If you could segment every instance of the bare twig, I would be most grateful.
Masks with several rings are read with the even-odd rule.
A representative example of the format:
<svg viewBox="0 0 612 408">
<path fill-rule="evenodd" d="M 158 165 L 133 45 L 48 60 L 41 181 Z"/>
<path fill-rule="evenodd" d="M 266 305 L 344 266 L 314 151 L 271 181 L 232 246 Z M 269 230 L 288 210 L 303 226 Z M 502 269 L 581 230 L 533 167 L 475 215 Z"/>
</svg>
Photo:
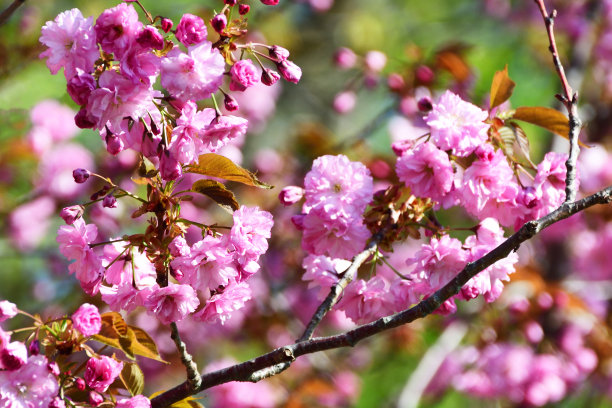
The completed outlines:
<svg viewBox="0 0 612 408">
<path fill-rule="evenodd" d="M 555 95 L 565 106 L 568 112 L 569 126 L 568 138 L 570 142 L 569 153 L 566 163 L 566 186 L 565 190 L 566 194 L 565 202 L 571 202 L 575 200 L 577 191 L 576 167 L 579 151 L 579 147 L 578 138 L 582 124 L 578 114 L 578 110 L 577 106 L 578 96 L 572 89 L 568 81 L 562 64 L 559 55 L 555 40 L 553 28 L 556 15 L 556 9 L 549 14 L 545 7 L 544 0 L 535 0 L 539 8 L 545 23 L 547 33 L 550 45 L 549 49 L 552 55 L 553 63 L 560 79 L 563 89 L 563 95 Z"/>
<path fill-rule="evenodd" d="M 192 391 L 187 381 L 159 395 L 152 400 L 152 408 L 162 408 L 196 393 L 217 385 L 233 381 L 258 381 L 285 370 L 295 358 L 315 352 L 356 345 L 359 341 L 426 316 L 439 308 L 442 303 L 458 293 L 465 283 L 480 272 L 518 249 L 522 243 L 531 238 L 547 227 L 572 215 L 598 204 L 608 204 L 612 202 L 612 186 L 577 201 L 565 203 L 551 213 L 539 219 L 525 223 L 522 228 L 480 259 L 470 263 L 452 280 L 431 296 L 411 308 L 390 316 L 384 317 L 341 334 L 322 338 L 316 338 L 282 347 L 248 361 L 202 375 L 201 387 Z"/>
<path fill-rule="evenodd" d="M 25 0 L 14 0 L 5 10 L 0 13 L 0 26 L 6 23 L 8 20 L 17 9 L 24 3 L 25 3 Z"/>
<path fill-rule="evenodd" d="M 193 360 L 192 356 L 187 352 L 185 343 L 181 340 L 176 323 L 173 322 L 170 324 L 171 328 L 171 337 L 175 344 L 180 354 L 181 360 L 187 371 L 187 376 L 188 380 L 186 382 L 191 390 L 197 390 L 201 385 L 201 377 L 196 364 Z"/>
</svg>

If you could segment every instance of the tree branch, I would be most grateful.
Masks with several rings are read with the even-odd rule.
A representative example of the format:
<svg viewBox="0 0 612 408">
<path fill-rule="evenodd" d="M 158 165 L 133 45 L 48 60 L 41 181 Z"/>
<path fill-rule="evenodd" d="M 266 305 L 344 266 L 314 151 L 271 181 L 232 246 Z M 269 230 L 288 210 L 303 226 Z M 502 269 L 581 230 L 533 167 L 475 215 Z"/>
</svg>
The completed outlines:
<svg viewBox="0 0 612 408">
<path fill-rule="evenodd" d="M 559 55 L 555 40 L 553 28 L 556 15 L 556 9 L 549 14 L 547 11 L 543 0 L 535 0 L 539 8 L 545 24 L 550 45 L 549 49 L 552 55 L 553 62 L 562 85 L 564 94 L 555 96 L 565 105 L 568 112 L 569 126 L 568 138 L 570 143 L 568 158 L 566 162 L 566 186 L 565 190 L 566 194 L 565 203 L 572 202 L 576 199 L 577 187 L 576 172 L 579 149 L 578 138 L 582 124 L 578 114 L 578 110 L 577 106 L 578 96 L 572 89 L 568 81 L 562 64 Z"/>
<path fill-rule="evenodd" d="M 390 316 L 384 317 L 341 334 L 322 338 L 315 338 L 282 347 L 248 361 L 202 375 L 202 384 L 198 389 L 191 391 L 187 381 L 152 399 L 152 408 L 162 408 L 196 393 L 217 385 L 233 381 L 257 381 L 283 371 L 298 357 L 306 354 L 343 347 L 353 346 L 362 340 L 388 330 L 427 316 L 440 307 L 445 301 L 458 293 L 465 283 L 477 274 L 519 248 L 521 244 L 549 226 L 596 204 L 608 204 L 612 202 L 612 185 L 594 194 L 575 202 L 562 204 L 557 210 L 537 220 L 527 222 L 519 230 L 477 261 L 467 264 L 459 274 L 434 294 L 411 308 Z"/>
<path fill-rule="evenodd" d="M 187 384 L 191 390 L 197 390 L 201 385 L 201 377 L 196 364 L 193 360 L 192 356 L 187 352 L 185 343 L 181 340 L 176 323 L 172 322 L 170 325 L 171 329 L 171 337 L 175 344 L 180 355 L 182 363 L 186 367 L 187 373 Z"/>
<path fill-rule="evenodd" d="M 25 0 L 14 0 L 5 10 L 0 13 L 0 26 L 6 23 L 8 20 L 17 9 L 24 3 L 25 3 Z"/>
</svg>

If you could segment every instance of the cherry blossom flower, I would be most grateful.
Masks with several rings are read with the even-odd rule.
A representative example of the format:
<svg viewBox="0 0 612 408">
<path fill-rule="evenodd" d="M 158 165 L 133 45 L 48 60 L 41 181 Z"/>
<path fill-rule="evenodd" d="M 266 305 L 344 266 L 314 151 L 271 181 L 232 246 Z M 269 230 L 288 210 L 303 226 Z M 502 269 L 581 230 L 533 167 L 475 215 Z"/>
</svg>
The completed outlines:
<svg viewBox="0 0 612 408">
<path fill-rule="evenodd" d="M 154 315 L 164 324 L 168 324 L 181 320 L 194 311 L 200 303 L 198 299 L 195 291 L 191 286 L 175 284 L 170 282 L 166 287 L 161 287 L 154 286 L 148 289 L 149 293 L 144 300 L 144 305 L 150 314 Z"/>
<path fill-rule="evenodd" d="M 71 317 L 74 327 L 86 337 L 92 336 L 99 333 L 102 323 L 100 314 L 97 307 L 88 303 L 86 303 L 81 305 Z"/>
<path fill-rule="evenodd" d="M 245 281 L 238 283 L 233 283 L 227 286 L 221 293 L 217 293 L 208 299 L 204 308 L 192 315 L 195 319 L 211 323 L 219 321 L 223 324 L 231 317 L 232 312 L 243 308 L 246 301 L 250 300 L 252 295 L 251 290 Z"/>
<path fill-rule="evenodd" d="M 0 406 L 15 407 L 42 408 L 47 408 L 49 404 L 57 394 L 59 387 L 57 379 L 49 371 L 47 358 L 42 355 L 28 357 L 28 362 L 16 370 L 10 371 L 6 371 L 0 370 Z"/>
<path fill-rule="evenodd" d="M 91 357 L 88 361 L 85 369 L 84 378 L 88 386 L 93 390 L 100 392 L 105 392 L 108 388 L 120 374 L 123 367 L 123 363 L 115 360 L 113 358 L 102 355 L 98 357 Z"/>
</svg>

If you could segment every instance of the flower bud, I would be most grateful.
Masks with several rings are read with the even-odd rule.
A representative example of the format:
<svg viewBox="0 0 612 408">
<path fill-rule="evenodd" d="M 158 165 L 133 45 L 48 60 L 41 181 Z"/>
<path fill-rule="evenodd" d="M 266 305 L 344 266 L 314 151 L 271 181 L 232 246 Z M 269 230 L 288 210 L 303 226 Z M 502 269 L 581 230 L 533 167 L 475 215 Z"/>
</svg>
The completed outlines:
<svg viewBox="0 0 612 408">
<path fill-rule="evenodd" d="M 387 79 L 387 84 L 390 90 L 396 92 L 400 92 L 405 87 L 405 83 L 404 79 L 400 74 L 396 73 L 391 73 Z"/>
<path fill-rule="evenodd" d="M 116 208 L 117 206 L 117 202 L 116 198 L 112 195 L 109 195 L 105 196 L 102 203 L 103 207 L 108 208 Z"/>
<path fill-rule="evenodd" d="M 81 391 L 85 390 L 86 386 L 85 380 L 82 378 L 76 378 L 75 383 L 76 388 Z"/>
<path fill-rule="evenodd" d="M 96 392 L 92 391 L 91 390 L 88 397 L 89 403 L 89 404 L 95 407 L 96 407 L 101 404 L 104 400 L 103 396 Z"/>
<path fill-rule="evenodd" d="M 177 160 L 170 156 L 168 152 L 161 153 L 160 162 L 160 172 L 162 179 L 167 181 L 174 180 L 178 178 L 182 175 L 182 169 L 181 165 Z"/>
<path fill-rule="evenodd" d="M 237 0 L 224 0 L 224 4 L 231 6 L 233 6 L 237 4 Z"/>
<path fill-rule="evenodd" d="M 67 225 L 72 225 L 75 221 L 81 217 L 84 211 L 83 207 L 79 205 L 73 205 L 75 206 L 66 207 L 61 210 L 60 216 L 64 221 Z"/>
<path fill-rule="evenodd" d="M 167 33 L 172 29 L 173 25 L 173 21 L 167 18 L 163 18 L 161 21 L 161 27 L 163 31 Z"/>
<path fill-rule="evenodd" d="M 54 397 L 52 401 L 49 403 L 48 408 L 66 408 L 66 404 L 65 404 L 64 400 L 57 396 L 55 397 Z"/>
<path fill-rule="evenodd" d="M 94 77 L 90 74 L 85 72 L 79 68 L 77 68 L 77 74 L 70 79 L 67 84 L 67 91 L 75 103 L 79 105 L 86 105 L 89 97 L 96 87 L 96 82 Z"/>
<path fill-rule="evenodd" d="M 429 84 L 434 81 L 435 76 L 434 71 L 433 73 L 432 69 L 425 65 L 420 65 L 415 71 L 415 77 L 417 81 L 423 84 Z"/>
<path fill-rule="evenodd" d="M 304 195 L 305 191 L 303 188 L 296 186 L 290 186 L 283 188 L 279 194 L 279 201 L 285 206 L 289 206 L 294 204 L 301 200 Z"/>
<path fill-rule="evenodd" d="M 74 120 L 77 127 L 81 129 L 89 129 L 94 127 L 95 126 L 95 122 L 91 120 L 87 112 L 86 108 L 83 108 L 79 110 L 79 111 L 75 116 Z"/>
<path fill-rule="evenodd" d="M 28 348 L 28 352 L 29 354 L 34 356 L 40 354 L 40 343 L 39 341 L 35 339 L 30 344 Z"/>
<path fill-rule="evenodd" d="M 136 39 L 137 43 L 143 47 L 148 48 L 159 50 L 164 49 L 164 39 L 162 35 L 158 31 L 155 27 L 151 26 L 147 26 L 142 30 L 140 31 Z"/>
<path fill-rule="evenodd" d="M 337 67 L 343 69 L 347 69 L 351 68 L 356 64 L 357 60 L 357 56 L 351 49 L 344 47 L 338 49 L 334 55 L 334 61 Z"/>
<path fill-rule="evenodd" d="M 240 4 L 238 10 L 240 15 L 246 15 L 250 10 L 250 6 L 247 4 Z"/>
<path fill-rule="evenodd" d="M 231 112 L 236 111 L 239 107 L 239 106 L 236 100 L 230 95 L 226 94 L 224 98 L 224 106 L 226 110 Z"/>
<path fill-rule="evenodd" d="M 80 168 L 76 168 L 78 169 L 73 170 L 73 177 L 75 182 L 79 184 L 81 184 L 85 182 L 90 177 L 90 173 L 88 170 Z"/>
<path fill-rule="evenodd" d="M 284 48 L 277 45 L 273 45 L 273 46 L 269 48 L 268 52 L 270 57 L 277 60 L 278 62 L 286 60 L 289 58 L 290 54 L 288 50 Z"/>
<path fill-rule="evenodd" d="M 4 347 L 0 352 L 0 367 L 6 370 L 16 370 L 23 366 L 27 361 L 27 350 L 25 344 L 19 341 L 15 341 L 5 345 L 3 345 Z"/>
<path fill-rule="evenodd" d="M 273 6 L 278 4 L 279 0 L 261 0 L 262 3 L 266 5 L 270 5 Z"/>
<path fill-rule="evenodd" d="M 2 300 L 4 301 L 0 301 L 0 322 L 2 322 L 11 318 L 17 315 L 18 311 L 18 310 L 17 306 L 13 303 L 6 300 Z"/>
<path fill-rule="evenodd" d="M 296 83 L 296 84 L 300 81 L 302 73 L 301 68 L 289 60 L 285 60 L 277 63 L 277 67 L 284 79 L 290 82 Z"/>
<path fill-rule="evenodd" d="M 122 140 L 116 135 L 108 132 L 105 138 L 106 142 L 106 148 L 108 153 L 112 155 L 116 155 L 121 152 L 124 148 L 124 144 Z"/>
<path fill-rule="evenodd" d="M 385 54 L 379 51 L 374 50 L 370 51 L 365 55 L 364 60 L 367 69 L 373 72 L 379 73 L 383 69 L 387 62 L 387 58 Z"/>
<path fill-rule="evenodd" d="M 60 370 L 58 365 L 54 360 L 53 362 L 49 362 L 47 365 L 47 369 L 52 375 L 56 376 L 56 377 L 60 375 Z"/>
<path fill-rule="evenodd" d="M 210 21 L 211 25 L 216 32 L 220 33 L 224 30 L 227 25 L 227 17 L 223 14 L 216 14 Z"/>
<path fill-rule="evenodd" d="M 355 106 L 356 102 L 356 94 L 352 91 L 349 90 L 338 93 L 335 97 L 333 103 L 333 107 L 336 112 L 340 114 L 345 114 L 353 110 Z"/>
<path fill-rule="evenodd" d="M 275 71 L 267 68 L 262 72 L 261 81 L 265 86 L 270 86 L 276 83 L 280 78 L 280 75 Z"/>
<path fill-rule="evenodd" d="M 433 105 L 432 101 L 430 97 L 422 97 L 417 103 L 417 104 L 419 111 L 424 112 L 428 112 L 432 110 L 433 109 Z"/>
</svg>

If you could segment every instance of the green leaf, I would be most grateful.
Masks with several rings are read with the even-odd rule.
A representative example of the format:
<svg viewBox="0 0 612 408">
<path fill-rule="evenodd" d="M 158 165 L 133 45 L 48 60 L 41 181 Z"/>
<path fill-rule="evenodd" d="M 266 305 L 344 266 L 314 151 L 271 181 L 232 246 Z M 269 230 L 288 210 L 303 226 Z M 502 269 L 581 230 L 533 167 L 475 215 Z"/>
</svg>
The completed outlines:
<svg viewBox="0 0 612 408">
<path fill-rule="evenodd" d="M 240 207 L 233 193 L 225 187 L 222 183 L 212 180 L 203 179 L 205 180 L 198 180 L 192 185 L 191 190 L 207 196 L 212 199 L 224 209 L 231 213 L 239 209 Z"/>
<path fill-rule="evenodd" d="M 529 141 L 523 129 L 517 124 L 513 122 L 506 122 L 505 126 L 501 127 L 498 131 L 503 142 L 504 151 L 507 156 L 511 157 L 516 161 L 523 159 L 528 162 L 531 166 L 536 167 L 530 157 L 530 148 Z"/>
<path fill-rule="evenodd" d="M 497 71 L 494 76 L 491 86 L 490 95 L 490 110 L 500 105 L 506 101 L 510 98 L 515 87 L 515 82 L 511 80 L 508 74 L 508 66 L 506 65 L 503 71 Z"/>
<path fill-rule="evenodd" d="M 120 378 L 123 383 L 132 396 L 141 395 L 144 390 L 144 375 L 138 365 L 135 363 L 124 362 L 123 368 L 120 374 Z"/>
<path fill-rule="evenodd" d="M 217 178 L 233 181 L 252 186 L 269 189 L 274 187 L 259 181 L 254 174 L 236 164 L 226 157 L 212 153 L 208 153 L 199 156 L 197 164 L 188 166 L 186 172 L 200 174 Z"/>
</svg>

